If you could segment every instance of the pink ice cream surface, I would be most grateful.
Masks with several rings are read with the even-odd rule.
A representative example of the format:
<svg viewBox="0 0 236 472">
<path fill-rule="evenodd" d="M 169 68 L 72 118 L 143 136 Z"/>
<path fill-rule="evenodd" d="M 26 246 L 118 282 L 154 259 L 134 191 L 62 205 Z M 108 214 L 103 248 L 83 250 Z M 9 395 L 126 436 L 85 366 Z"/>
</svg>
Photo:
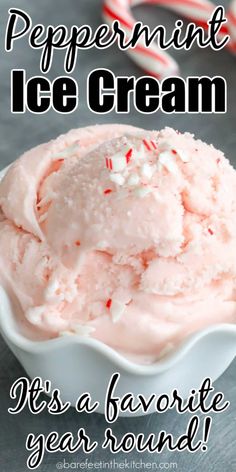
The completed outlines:
<svg viewBox="0 0 236 472">
<path fill-rule="evenodd" d="M 16 161 L 0 184 L 0 282 L 14 293 L 23 311 L 25 323 L 43 336 L 52 337 L 74 333 L 95 338 L 122 352 L 147 358 L 155 358 L 193 332 L 213 324 L 236 322 L 236 172 L 221 152 L 186 133 L 181 134 L 169 128 L 152 132 L 128 126 L 116 125 L 101 125 L 71 131 L 55 140 L 29 151 Z"/>
</svg>

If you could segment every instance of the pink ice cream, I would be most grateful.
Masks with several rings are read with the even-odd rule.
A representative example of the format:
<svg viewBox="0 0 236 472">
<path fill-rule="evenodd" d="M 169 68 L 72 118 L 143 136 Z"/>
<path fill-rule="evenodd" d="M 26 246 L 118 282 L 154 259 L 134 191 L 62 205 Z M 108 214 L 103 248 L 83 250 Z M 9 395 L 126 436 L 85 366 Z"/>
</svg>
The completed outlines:
<svg viewBox="0 0 236 472">
<path fill-rule="evenodd" d="M 39 146 L 23 155 L 10 169 L 0 185 L 0 282 L 15 294 L 24 314 L 24 324 L 33 327 L 33 331 L 45 338 L 76 334 L 93 337 L 124 353 L 151 359 L 158 357 L 191 333 L 213 324 L 236 322 L 236 172 L 221 152 L 187 134 L 181 134 L 169 128 L 159 132 L 152 132 L 121 125 L 105 125 L 74 130 L 50 143 Z"/>
</svg>

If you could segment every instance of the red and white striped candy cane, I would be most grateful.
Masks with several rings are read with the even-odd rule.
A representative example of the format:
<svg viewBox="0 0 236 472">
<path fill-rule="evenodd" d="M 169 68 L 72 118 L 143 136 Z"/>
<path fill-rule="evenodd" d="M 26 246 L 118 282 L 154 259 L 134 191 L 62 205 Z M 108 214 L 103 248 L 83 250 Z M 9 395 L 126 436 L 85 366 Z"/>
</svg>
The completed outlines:
<svg viewBox="0 0 236 472">
<path fill-rule="evenodd" d="M 235 53 L 236 53 L 236 0 L 233 0 L 231 4 L 227 15 L 229 24 L 229 31 L 231 39 L 229 46 L 231 50 Z"/>
<path fill-rule="evenodd" d="M 205 29 L 208 27 L 207 23 L 216 7 L 216 5 L 207 0 L 105 0 L 103 6 L 103 17 L 108 24 L 112 25 L 113 21 L 118 20 L 127 35 L 127 39 L 130 39 L 132 35 L 132 30 L 136 22 L 131 11 L 131 7 L 144 3 L 156 4 L 165 7 L 178 13 Z M 146 47 L 143 38 L 141 37 L 138 45 L 134 48 L 130 48 L 125 51 L 133 60 L 137 64 L 149 74 L 158 78 L 178 74 L 178 64 L 169 54 L 162 50 L 154 42 L 150 47 Z M 221 34 L 223 36 L 228 33 L 228 28 L 222 25 Z"/>
</svg>

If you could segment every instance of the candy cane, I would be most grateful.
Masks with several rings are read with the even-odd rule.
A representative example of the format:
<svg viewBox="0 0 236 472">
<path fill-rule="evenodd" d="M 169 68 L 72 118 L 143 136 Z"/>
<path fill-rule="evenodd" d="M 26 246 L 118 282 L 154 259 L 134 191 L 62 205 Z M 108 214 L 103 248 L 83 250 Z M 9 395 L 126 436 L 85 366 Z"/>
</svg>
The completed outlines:
<svg viewBox="0 0 236 472">
<path fill-rule="evenodd" d="M 231 38 L 231 41 L 229 45 L 230 49 L 235 53 L 236 53 L 236 0 L 233 0 L 233 2 L 231 4 L 227 15 L 229 23 L 229 30 Z"/>
<path fill-rule="evenodd" d="M 160 5 L 168 8 L 182 15 L 205 29 L 209 27 L 207 23 L 216 7 L 213 3 L 207 0 L 105 0 L 103 6 L 103 16 L 106 22 L 110 25 L 116 20 L 120 22 L 122 29 L 126 32 L 127 40 L 131 38 L 132 34 L 132 30 L 136 22 L 131 11 L 131 7 L 143 3 L 148 3 Z M 178 74 L 178 64 L 169 54 L 162 50 L 154 43 L 149 47 L 146 47 L 143 38 L 141 37 L 138 45 L 134 48 L 127 49 L 127 54 L 130 55 L 134 62 L 149 74 L 158 78 Z M 220 34 L 224 36 L 228 31 L 227 26 L 222 26 Z"/>
</svg>

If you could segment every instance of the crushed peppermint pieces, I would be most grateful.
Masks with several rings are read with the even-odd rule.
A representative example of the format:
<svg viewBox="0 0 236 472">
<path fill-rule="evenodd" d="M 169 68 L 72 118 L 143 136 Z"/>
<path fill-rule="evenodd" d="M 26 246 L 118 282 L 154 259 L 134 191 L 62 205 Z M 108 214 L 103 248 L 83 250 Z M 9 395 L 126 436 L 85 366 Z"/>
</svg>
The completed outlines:
<svg viewBox="0 0 236 472">
<path fill-rule="evenodd" d="M 149 165 L 148 163 L 144 163 L 141 167 L 141 175 L 147 179 L 150 180 L 152 177 L 155 171 L 154 167 Z"/>
<path fill-rule="evenodd" d="M 125 179 L 123 175 L 119 173 L 111 173 L 110 175 L 110 179 L 113 183 L 117 183 L 116 184 L 121 186 L 125 183 Z"/>
<path fill-rule="evenodd" d="M 150 141 L 153 148 L 156 149 L 157 149 L 157 143 L 156 145 L 155 141 L 152 140 Z"/>
<path fill-rule="evenodd" d="M 127 152 L 125 154 L 121 153 L 117 153 L 111 157 L 105 157 L 106 168 L 113 171 L 114 172 L 119 172 L 125 169 L 126 167 L 129 163 L 131 159 L 133 152 L 133 148 L 129 148 Z"/>
<path fill-rule="evenodd" d="M 155 188 L 147 181 L 151 181 L 155 172 L 163 169 L 164 168 L 169 172 L 175 174 L 178 172 L 178 166 L 175 158 L 180 158 L 182 162 L 187 163 L 189 159 L 185 152 L 181 149 L 172 147 L 168 142 L 157 143 L 154 139 L 146 138 L 140 141 L 140 146 L 136 148 L 130 147 L 126 152 L 121 150 L 111 157 L 105 157 L 106 167 L 110 170 L 109 177 L 112 182 L 119 187 L 124 186 L 130 192 L 129 187 L 132 187 L 132 192 L 137 196 L 142 198 L 151 193 L 155 193 Z M 135 161 L 136 172 L 132 172 L 132 167 L 127 166 L 131 160 Z M 146 154 L 147 150 L 152 156 L 155 154 L 155 159 L 146 158 Z M 113 190 L 109 188 L 103 191 L 104 195 L 110 194 Z M 158 195 L 156 200 L 159 200 Z M 145 158 L 146 162 L 143 159 Z"/>
<path fill-rule="evenodd" d="M 112 191 L 112 189 L 105 189 L 103 193 L 106 195 L 111 193 Z"/>
<path fill-rule="evenodd" d="M 148 151 L 153 151 L 153 149 L 156 150 L 157 148 L 157 146 L 155 142 L 156 141 L 144 139 L 142 140 L 143 144 Z"/>
<path fill-rule="evenodd" d="M 140 180 L 140 178 L 138 174 L 136 173 L 131 173 L 129 177 L 127 182 L 128 184 L 128 186 L 135 186 L 139 184 Z"/>
<path fill-rule="evenodd" d="M 215 234 L 214 233 L 212 229 L 210 228 L 208 228 L 208 233 L 211 235 Z"/>
<path fill-rule="evenodd" d="M 111 158 L 106 157 L 105 160 L 107 169 L 111 170 L 113 169 L 112 160 Z"/>
<path fill-rule="evenodd" d="M 180 151 L 179 149 L 176 151 L 178 156 L 182 161 L 182 162 L 187 163 L 189 162 L 189 158 L 186 153 L 186 152 L 181 149 Z"/>
<path fill-rule="evenodd" d="M 106 308 L 109 309 L 113 323 L 115 323 L 119 321 L 124 313 L 127 305 L 127 303 L 122 302 L 118 300 L 112 300 L 111 298 L 107 300 L 106 304 Z"/>
<path fill-rule="evenodd" d="M 119 172 L 125 169 L 127 165 L 127 161 L 126 156 L 120 153 L 118 153 L 114 155 L 112 159 L 112 167 L 113 171 L 118 172 Z"/>
<path fill-rule="evenodd" d="M 112 300 L 113 299 L 109 298 L 106 303 L 106 308 L 109 309 L 110 309 L 112 304 Z"/>
<path fill-rule="evenodd" d="M 78 248 L 81 244 L 81 243 L 78 239 L 75 243 L 75 244 Z"/>
<path fill-rule="evenodd" d="M 133 149 L 131 147 L 126 154 L 125 157 L 126 158 L 126 162 L 127 164 L 129 163 L 133 153 Z"/>
<path fill-rule="evenodd" d="M 171 173 L 175 173 L 177 172 L 177 168 L 176 164 L 173 159 L 171 154 L 167 151 L 164 151 L 160 153 L 158 163 L 158 168 L 163 167 L 164 167 Z"/>
</svg>

